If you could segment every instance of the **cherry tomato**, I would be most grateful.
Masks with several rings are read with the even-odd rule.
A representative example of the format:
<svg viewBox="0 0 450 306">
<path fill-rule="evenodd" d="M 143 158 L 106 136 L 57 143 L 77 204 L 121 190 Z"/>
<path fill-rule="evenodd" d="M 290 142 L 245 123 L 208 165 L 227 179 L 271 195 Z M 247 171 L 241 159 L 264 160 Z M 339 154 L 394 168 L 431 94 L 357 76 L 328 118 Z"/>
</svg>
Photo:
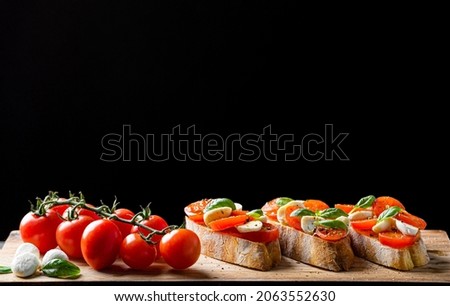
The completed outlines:
<svg viewBox="0 0 450 306">
<path fill-rule="evenodd" d="M 141 221 L 140 223 L 151 228 L 158 230 L 162 230 L 167 227 L 169 226 L 169 225 L 166 220 L 162 217 L 158 215 L 151 215 L 146 219 Z M 146 236 L 150 233 L 148 230 L 142 227 L 136 225 L 132 227 L 131 232 L 134 233 L 139 232 Z M 162 239 L 163 235 L 156 234 L 152 236 L 151 241 L 157 243 Z"/>
<path fill-rule="evenodd" d="M 110 266 L 114 263 L 119 254 L 120 248 L 122 241 L 122 235 L 118 227 L 112 220 L 104 219 L 98 219 L 100 220 L 95 220 L 88 225 L 83 232 L 81 240 L 81 248 L 83 257 L 87 264 L 96 270 L 100 270 Z"/>
<path fill-rule="evenodd" d="M 419 234 L 415 235 L 416 236 L 405 235 L 400 232 L 393 231 L 389 231 L 387 232 L 383 232 L 378 234 L 378 237 L 381 244 L 386 245 L 393 248 L 404 248 L 413 245 L 418 239 L 420 237 Z"/>
<path fill-rule="evenodd" d="M 295 216 L 290 216 L 292 212 L 298 209 L 300 207 L 294 206 L 290 206 L 286 208 L 285 213 L 285 218 L 288 225 L 298 230 L 302 231 L 301 222 L 301 217 Z"/>
<path fill-rule="evenodd" d="M 193 216 L 198 216 L 198 215 L 202 216 L 204 208 L 210 203 L 212 199 L 204 199 L 197 201 L 190 204 L 185 207 L 184 210 L 185 214 L 190 217 Z"/>
<path fill-rule="evenodd" d="M 304 207 L 314 212 L 322 210 L 329 208 L 329 205 L 324 202 L 320 200 L 311 199 L 307 199 L 309 200 L 304 201 Z"/>
<path fill-rule="evenodd" d="M 70 205 L 68 204 L 62 204 L 60 205 L 56 205 L 51 207 L 50 209 L 55 211 L 61 216 L 63 216 L 66 209 L 70 207 Z M 66 201 L 68 199 L 64 198 L 59 198 L 58 202 Z"/>
<path fill-rule="evenodd" d="M 112 220 L 118 227 L 121 232 L 123 238 L 127 237 L 130 233 L 133 226 L 132 224 L 127 223 L 116 220 Z M 119 208 L 114 211 L 114 214 L 123 219 L 127 220 L 131 220 L 134 216 L 134 212 L 129 209 L 125 208 Z"/>
<path fill-rule="evenodd" d="M 276 198 L 272 200 L 267 202 L 263 205 L 261 209 L 266 217 L 274 221 L 278 221 L 277 216 L 277 212 L 280 206 L 277 203 L 278 198 Z"/>
<path fill-rule="evenodd" d="M 84 215 L 80 215 L 77 219 L 71 220 L 72 221 L 67 220 L 60 223 L 56 230 L 56 240 L 60 249 L 64 251 L 70 258 L 75 259 L 83 258 L 81 247 L 81 240 L 83 232 L 87 225 L 94 221 L 92 217 Z"/>
<path fill-rule="evenodd" d="M 318 226 L 315 233 L 317 236 L 325 240 L 330 241 L 336 241 L 341 239 L 347 236 L 347 232 L 345 229 L 337 228 L 332 228 L 320 226 Z"/>
<path fill-rule="evenodd" d="M 224 231 L 224 233 L 226 233 L 237 237 L 255 242 L 266 243 L 273 241 L 279 238 L 279 232 L 277 228 L 273 225 L 269 223 L 263 223 L 263 226 L 261 230 L 256 232 L 241 233 L 235 228 L 231 228 Z"/>
<path fill-rule="evenodd" d="M 349 204 L 335 204 L 334 206 L 335 208 L 343 210 L 344 212 L 348 214 L 354 209 L 355 205 Z"/>
<path fill-rule="evenodd" d="M 28 242 L 34 244 L 39 250 L 41 254 L 45 254 L 49 250 L 57 247 L 56 234 L 56 229 L 63 220 L 61 219 L 56 211 L 49 209 L 45 215 L 41 216 L 37 215 L 32 212 L 28 212 L 22 219 L 20 223 L 19 229 L 23 242 Z"/>
<path fill-rule="evenodd" d="M 138 233 L 131 233 L 123 239 L 120 249 L 120 256 L 126 265 L 127 264 L 130 268 L 141 270 L 145 269 L 151 265 L 155 261 L 157 253 L 156 247 L 152 244 L 147 243 Z"/>
<path fill-rule="evenodd" d="M 92 217 L 94 220 L 98 220 L 102 218 L 101 216 L 97 215 L 94 211 L 84 208 L 77 207 L 76 210 L 77 214 L 80 215 L 84 215 Z M 67 219 L 67 215 L 69 214 L 70 210 L 71 210 L 75 209 L 72 207 L 70 207 L 64 211 L 63 218 L 66 219 Z M 95 208 L 95 206 L 91 204 L 87 204 L 85 205 L 93 208 Z"/>
<path fill-rule="evenodd" d="M 244 215 L 240 215 L 230 216 L 228 217 L 215 220 L 209 223 L 209 227 L 214 231 L 220 231 L 240 225 L 244 224 L 245 223 L 250 219 L 247 215 L 243 214 Z"/>
<path fill-rule="evenodd" d="M 411 214 L 406 211 L 401 211 L 395 218 L 406 223 L 414 226 L 422 230 L 424 230 L 425 229 L 427 225 L 426 221 L 419 217 Z"/>
<path fill-rule="evenodd" d="M 377 219 L 373 218 L 374 219 L 359 220 L 351 221 L 351 223 L 350 223 L 353 228 L 357 230 L 371 230 L 373 226 L 375 226 L 377 222 Z"/>
<path fill-rule="evenodd" d="M 169 233 L 164 235 L 160 242 L 160 251 L 162 257 L 168 265 L 175 269 L 185 269 L 195 264 L 200 256 L 201 248 L 201 243 L 199 238 L 196 233 L 188 229 L 181 228 L 173 230 Z"/>
<path fill-rule="evenodd" d="M 404 210 L 405 208 L 403 204 L 398 200 L 392 197 L 388 196 L 379 196 L 381 197 L 377 197 L 372 205 L 373 212 L 376 217 L 377 217 L 385 210 L 392 206 L 397 206 Z"/>
</svg>

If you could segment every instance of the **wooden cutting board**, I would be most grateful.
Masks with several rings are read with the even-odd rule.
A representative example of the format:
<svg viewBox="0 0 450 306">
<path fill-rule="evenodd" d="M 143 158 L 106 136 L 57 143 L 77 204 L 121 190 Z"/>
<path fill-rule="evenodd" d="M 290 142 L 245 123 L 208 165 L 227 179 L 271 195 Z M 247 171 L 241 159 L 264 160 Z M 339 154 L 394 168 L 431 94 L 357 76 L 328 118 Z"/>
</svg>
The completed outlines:
<svg viewBox="0 0 450 306">
<path fill-rule="evenodd" d="M 82 270 L 82 275 L 76 280 L 64 280 L 42 276 L 37 276 L 26 279 L 19 278 L 12 274 L 0 274 L 0 283 L 28 284 L 37 283 L 68 282 L 89 282 L 98 284 L 116 282 L 165 282 L 173 283 L 180 282 L 256 282 L 260 281 L 269 282 L 302 282 L 315 283 L 324 282 L 341 284 L 345 282 L 376 282 L 389 283 L 394 282 L 417 283 L 450 283 L 450 241 L 446 232 L 439 230 L 423 230 L 422 236 L 427 247 L 431 262 L 425 266 L 417 268 L 411 271 L 398 271 L 380 266 L 359 258 L 355 260 L 353 267 L 348 271 L 332 272 L 297 262 L 291 259 L 283 257 L 282 263 L 271 271 L 257 271 L 226 263 L 201 255 L 197 263 L 189 268 L 181 271 L 173 270 L 163 262 L 157 262 L 151 265 L 147 271 L 134 271 L 129 269 L 120 259 L 111 267 L 100 272 L 94 270 L 82 261 L 74 261 Z M 12 231 L 7 239 L 3 248 L 0 252 L 0 265 L 9 265 L 18 246 L 21 242 L 19 231 Z"/>
</svg>

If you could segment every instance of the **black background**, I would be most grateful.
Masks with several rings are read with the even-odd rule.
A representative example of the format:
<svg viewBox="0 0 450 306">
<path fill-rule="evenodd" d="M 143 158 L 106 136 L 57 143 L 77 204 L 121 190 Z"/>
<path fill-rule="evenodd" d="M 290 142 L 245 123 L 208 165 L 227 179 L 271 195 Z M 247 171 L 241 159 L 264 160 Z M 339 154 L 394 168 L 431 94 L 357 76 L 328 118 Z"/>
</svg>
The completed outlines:
<svg viewBox="0 0 450 306">
<path fill-rule="evenodd" d="M 265 1 L 197 3 L 184 2 L 110 3 L 103 5 L 73 1 L 51 3 L 43 2 L 27 6 L 16 2 L 13 7 L 2 2 L 0 26 L 3 31 L 1 81 L 1 187 L 0 240 L 4 240 L 11 230 L 17 229 L 21 218 L 29 209 L 29 201 L 55 190 L 62 196 L 82 191 L 90 202 L 111 204 L 116 195 L 122 206 L 135 210 L 151 201 L 152 210 L 174 224 L 182 223 L 184 205 L 204 197 L 228 197 L 250 209 L 260 207 L 268 200 L 278 196 L 321 199 L 331 205 L 340 202 L 351 203 L 368 194 L 393 196 L 402 201 L 409 211 L 427 219 L 429 229 L 450 230 L 444 211 L 447 204 L 444 181 L 446 182 L 445 111 L 436 105 L 442 101 L 444 52 L 439 21 L 421 7 L 383 8 L 301 8 L 292 3 L 270 3 Z M 270 125 L 274 134 L 292 134 L 299 143 L 307 133 L 323 134 L 327 124 L 332 125 L 336 133 L 349 133 L 340 146 L 350 160 L 320 160 L 313 163 L 302 158 L 295 162 L 258 160 L 253 162 L 229 161 L 209 162 L 177 161 L 173 159 L 165 162 L 137 161 L 108 163 L 100 160 L 102 137 L 109 133 L 121 133 L 122 125 L 130 125 L 133 132 L 143 135 L 167 133 L 175 126 L 187 127 L 193 125 L 200 134 L 216 133 L 225 138 L 231 134 L 262 133 L 264 127 Z"/>
</svg>

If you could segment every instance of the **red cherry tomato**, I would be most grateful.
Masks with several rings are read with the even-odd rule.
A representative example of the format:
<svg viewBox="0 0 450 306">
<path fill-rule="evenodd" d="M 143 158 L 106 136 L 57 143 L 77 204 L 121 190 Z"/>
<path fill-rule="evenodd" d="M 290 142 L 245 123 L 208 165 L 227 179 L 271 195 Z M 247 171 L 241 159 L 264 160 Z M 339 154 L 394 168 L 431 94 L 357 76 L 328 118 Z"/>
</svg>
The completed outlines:
<svg viewBox="0 0 450 306">
<path fill-rule="evenodd" d="M 104 219 L 92 221 L 85 229 L 81 239 L 81 247 L 83 258 L 89 266 L 96 270 L 100 270 L 108 267 L 112 265 L 118 257 L 122 240 L 122 235 L 118 227 L 112 220 Z"/>
<path fill-rule="evenodd" d="M 60 249 L 64 251 L 70 258 L 74 259 L 78 259 L 83 257 L 81 249 L 81 240 L 84 229 L 92 222 L 95 220 L 92 217 L 84 215 L 80 215 L 78 218 L 70 221 L 68 220 L 64 221 L 57 227 L 56 232 L 56 240 Z"/>
<path fill-rule="evenodd" d="M 163 236 L 160 242 L 160 249 L 161 255 L 165 262 L 175 269 L 185 269 L 195 264 L 200 256 L 201 246 L 200 240 L 196 233 L 190 230 L 181 228 L 174 230 Z"/>
<path fill-rule="evenodd" d="M 372 205 L 373 212 L 376 218 L 377 217 L 382 213 L 382 212 L 390 207 L 395 206 L 397 206 L 404 210 L 405 210 L 405 208 L 403 204 L 398 200 L 392 197 L 388 196 L 379 196 L 381 197 L 377 197 Z"/>
<path fill-rule="evenodd" d="M 112 220 L 118 227 L 121 232 L 123 238 L 127 237 L 130 233 L 133 226 L 132 224 L 131 224 L 116 220 Z M 134 212 L 129 209 L 125 208 L 119 208 L 114 211 L 114 214 L 123 219 L 127 220 L 131 220 L 134 216 Z"/>
<path fill-rule="evenodd" d="M 84 215 L 89 216 L 95 220 L 98 220 L 102 218 L 101 216 L 97 215 L 94 211 L 84 208 L 77 207 L 76 209 L 76 213 L 80 216 L 80 215 Z M 67 215 L 69 214 L 70 210 L 71 210 L 75 209 L 72 207 L 70 207 L 64 211 L 63 218 L 66 219 L 67 219 Z M 91 204 L 87 204 L 85 205 L 93 208 L 95 208 L 95 206 Z"/>
<path fill-rule="evenodd" d="M 56 234 L 56 229 L 63 220 L 59 217 L 58 213 L 54 210 L 49 209 L 44 216 L 39 216 L 32 212 L 28 212 L 22 219 L 20 223 L 19 230 L 23 242 L 28 242 L 34 244 L 39 250 L 41 254 L 45 254 L 49 250 L 57 247 Z"/>
<path fill-rule="evenodd" d="M 146 219 L 141 221 L 140 223 L 151 228 L 158 230 L 162 230 L 167 227 L 169 226 L 166 220 L 160 216 L 158 215 L 151 215 Z M 147 236 L 150 232 L 146 229 L 142 227 L 135 225 L 131 230 L 132 233 L 136 233 L 139 232 L 145 236 Z M 152 236 L 151 241 L 157 243 L 162 239 L 163 235 L 156 234 Z"/>
<path fill-rule="evenodd" d="M 148 268 L 151 264 L 155 261 L 157 252 L 156 247 L 152 244 L 147 243 L 138 233 L 131 233 L 123 239 L 120 250 L 120 256 L 126 265 L 127 264 L 130 268 L 141 270 Z"/>
<path fill-rule="evenodd" d="M 398 249 L 407 247 L 412 245 L 418 240 L 420 236 L 418 235 L 413 236 L 405 235 L 400 232 L 392 231 L 388 232 L 383 232 L 378 234 L 378 237 L 381 244 L 389 246 L 393 248 L 398 248 Z"/>
<path fill-rule="evenodd" d="M 316 228 L 316 235 L 321 238 L 328 241 L 336 241 L 341 239 L 347 236 L 347 232 L 345 229 L 337 228 L 331 228 L 320 226 Z"/>
</svg>

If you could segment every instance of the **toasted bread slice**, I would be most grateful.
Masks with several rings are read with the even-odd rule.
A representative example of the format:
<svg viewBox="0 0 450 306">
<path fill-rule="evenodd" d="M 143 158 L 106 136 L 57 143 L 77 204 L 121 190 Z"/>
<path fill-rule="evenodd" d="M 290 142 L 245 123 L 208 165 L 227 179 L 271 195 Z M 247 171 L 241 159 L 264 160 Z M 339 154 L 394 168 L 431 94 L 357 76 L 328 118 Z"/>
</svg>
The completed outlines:
<svg viewBox="0 0 450 306">
<path fill-rule="evenodd" d="M 282 255 L 298 261 L 319 267 L 325 269 L 333 271 L 349 270 L 354 260 L 354 254 L 351 245 L 350 237 L 348 236 L 337 241 L 326 241 L 320 238 L 281 224 L 277 222 L 270 222 L 273 224 L 279 229 L 280 235 L 280 243 Z"/>
<path fill-rule="evenodd" d="M 357 256 L 375 263 L 391 268 L 404 271 L 411 270 L 416 267 L 426 265 L 430 260 L 425 244 L 422 238 L 421 238 L 412 245 L 408 247 L 400 249 L 391 248 L 380 243 L 376 237 L 372 237 L 360 234 L 350 227 L 349 230 L 353 250 Z"/>
<path fill-rule="evenodd" d="M 201 252 L 202 254 L 219 260 L 249 268 L 265 271 L 269 270 L 278 265 L 281 261 L 281 253 L 279 239 L 268 243 L 263 243 L 255 242 L 233 236 L 219 232 L 215 232 L 205 226 L 198 224 L 186 217 L 186 228 L 192 230 L 199 236 L 201 243 Z"/>
</svg>

